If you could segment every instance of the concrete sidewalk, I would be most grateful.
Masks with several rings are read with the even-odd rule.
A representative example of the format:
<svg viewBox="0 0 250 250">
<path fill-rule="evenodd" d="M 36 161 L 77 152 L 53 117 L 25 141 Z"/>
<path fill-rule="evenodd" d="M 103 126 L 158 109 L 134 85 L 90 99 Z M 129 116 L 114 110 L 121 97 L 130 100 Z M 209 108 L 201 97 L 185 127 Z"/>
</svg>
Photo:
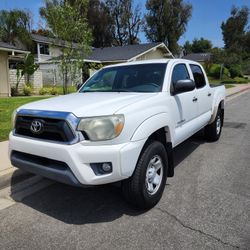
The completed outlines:
<svg viewBox="0 0 250 250">
<path fill-rule="evenodd" d="M 0 188 L 16 181 L 11 177 L 13 177 L 15 172 L 15 178 L 20 180 L 24 178 L 25 178 L 25 176 L 31 177 L 29 176 L 32 175 L 24 171 L 18 170 L 14 167 L 11 164 L 8 157 L 8 141 L 3 141 L 5 142 L 0 142 Z M 250 83 L 248 84 L 240 84 L 234 85 L 236 86 L 232 88 L 226 89 L 226 94 L 227 98 L 231 97 L 234 95 L 238 94 L 247 90 L 250 89 Z"/>
<path fill-rule="evenodd" d="M 10 162 L 8 158 L 8 141 L 3 141 L 5 142 L 0 142 L 0 155 L 1 153 L 0 160 L 0 172 L 1 172 L 7 169 L 12 167 Z"/>
<path fill-rule="evenodd" d="M 226 96 L 227 98 L 231 96 L 245 91 L 249 89 L 250 89 L 250 83 L 246 84 L 233 84 L 236 86 L 228 89 L 226 89 Z"/>
</svg>

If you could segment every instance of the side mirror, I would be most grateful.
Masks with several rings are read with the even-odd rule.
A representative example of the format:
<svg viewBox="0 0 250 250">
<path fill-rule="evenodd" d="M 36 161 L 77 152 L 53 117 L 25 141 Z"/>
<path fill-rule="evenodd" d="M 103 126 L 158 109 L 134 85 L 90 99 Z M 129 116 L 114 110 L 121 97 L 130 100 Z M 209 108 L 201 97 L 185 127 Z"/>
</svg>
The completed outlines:
<svg viewBox="0 0 250 250">
<path fill-rule="evenodd" d="M 174 94 L 178 94 L 179 93 L 191 91 L 195 89 L 195 82 L 193 80 L 189 79 L 184 79 L 186 80 L 178 80 L 174 85 Z"/>
<path fill-rule="evenodd" d="M 78 91 L 83 85 L 83 83 L 78 83 L 80 84 L 76 84 L 78 85 L 76 87 Z"/>
</svg>

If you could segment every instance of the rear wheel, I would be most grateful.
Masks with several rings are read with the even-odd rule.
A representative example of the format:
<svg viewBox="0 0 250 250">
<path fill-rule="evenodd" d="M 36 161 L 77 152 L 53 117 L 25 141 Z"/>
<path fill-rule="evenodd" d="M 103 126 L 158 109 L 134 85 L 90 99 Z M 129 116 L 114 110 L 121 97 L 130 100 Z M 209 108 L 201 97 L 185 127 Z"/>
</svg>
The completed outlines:
<svg viewBox="0 0 250 250">
<path fill-rule="evenodd" d="M 220 137 L 222 129 L 222 122 L 223 117 L 222 116 L 222 112 L 220 108 L 219 108 L 217 112 L 216 117 L 213 123 L 210 124 L 205 127 L 205 136 L 208 141 L 217 141 Z"/>
<path fill-rule="evenodd" d="M 143 150 L 143 151 L 139 159 L 135 170 L 132 176 L 128 179 L 123 181 L 122 186 L 123 192 L 125 197 L 127 201 L 137 207 L 145 209 L 150 208 L 156 205 L 160 199 L 164 190 L 166 182 L 167 176 L 167 172 L 168 162 L 167 154 L 165 148 L 161 142 L 155 141 L 150 141 Z"/>
</svg>

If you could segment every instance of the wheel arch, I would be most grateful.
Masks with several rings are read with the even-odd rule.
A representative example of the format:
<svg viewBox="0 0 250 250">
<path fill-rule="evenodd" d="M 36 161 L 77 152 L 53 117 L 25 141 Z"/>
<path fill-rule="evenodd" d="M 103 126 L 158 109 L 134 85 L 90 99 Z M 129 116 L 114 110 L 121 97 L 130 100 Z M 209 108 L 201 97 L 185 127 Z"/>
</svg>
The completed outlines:
<svg viewBox="0 0 250 250">
<path fill-rule="evenodd" d="M 143 147 L 138 158 L 139 160 L 140 158 L 140 157 L 145 148 L 150 142 L 151 141 L 157 141 L 161 142 L 164 146 L 166 150 L 168 158 L 168 172 L 167 176 L 169 177 L 173 177 L 174 175 L 174 169 L 173 150 L 171 138 L 170 130 L 169 126 L 163 126 L 154 131 L 151 131 L 150 135 L 149 133 Z"/>
<path fill-rule="evenodd" d="M 224 116 L 225 100 L 223 99 L 219 99 L 215 105 L 214 106 L 214 107 L 211 119 L 210 118 L 209 124 L 213 123 L 214 119 L 215 121 L 216 115 L 217 114 L 219 107 L 222 111 L 222 126 L 224 122 Z"/>
</svg>

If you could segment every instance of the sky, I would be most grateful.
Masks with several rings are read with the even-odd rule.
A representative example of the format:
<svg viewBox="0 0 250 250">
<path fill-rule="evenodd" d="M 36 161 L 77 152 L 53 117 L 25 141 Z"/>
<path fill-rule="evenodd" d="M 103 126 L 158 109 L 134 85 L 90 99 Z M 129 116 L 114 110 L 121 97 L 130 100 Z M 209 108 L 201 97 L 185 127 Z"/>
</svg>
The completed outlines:
<svg viewBox="0 0 250 250">
<path fill-rule="evenodd" d="M 194 39 L 203 37 L 203 38 L 211 40 L 214 46 L 220 47 L 224 46 L 220 27 L 222 22 L 227 20 L 230 15 L 230 10 L 233 5 L 239 7 L 244 5 L 250 7 L 250 0 L 185 0 L 185 2 L 191 3 L 193 7 L 192 17 L 188 23 L 186 31 L 179 40 L 179 44 L 182 45 L 184 44 L 186 40 L 192 41 Z M 42 21 L 39 16 L 39 9 L 43 4 L 43 0 L 0 0 L 0 10 L 5 9 L 14 9 L 12 8 L 26 9 L 30 10 L 33 16 L 34 23 L 34 27 L 38 28 Z M 134 0 L 141 5 L 142 11 L 145 14 L 145 4 L 146 0 Z M 143 32 L 139 36 L 142 43 L 148 42 L 147 41 Z"/>
</svg>

